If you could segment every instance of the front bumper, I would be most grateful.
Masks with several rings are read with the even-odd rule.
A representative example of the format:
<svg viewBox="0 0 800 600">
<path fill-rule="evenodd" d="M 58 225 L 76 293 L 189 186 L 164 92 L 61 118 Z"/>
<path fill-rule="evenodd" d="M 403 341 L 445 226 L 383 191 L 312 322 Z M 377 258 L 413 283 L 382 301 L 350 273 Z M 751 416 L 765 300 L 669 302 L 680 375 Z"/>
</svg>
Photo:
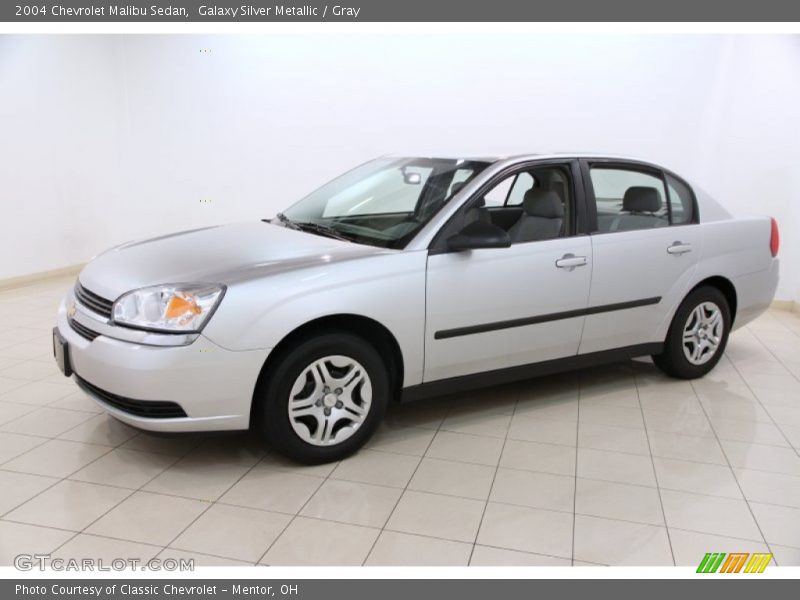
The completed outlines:
<svg viewBox="0 0 800 600">
<path fill-rule="evenodd" d="M 74 375 L 90 385 L 81 388 L 114 417 L 132 426 L 148 430 L 166 432 L 228 430 L 246 429 L 249 425 L 251 404 L 256 381 L 270 350 L 233 351 L 220 347 L 200 334 L 192 343 L 182 346 L 158 346 L 119 340 L 103 335 L 90 340 L 82 336 L 70 324 L 66 308 L 74 302 L 70 293 L 58 308 L 57 329 L 69 345 L 69 356 Z M 109 403 L 107 394 L 135 401 L 175 402 L 187 416 L 171 418 L 139 416 Z M 78 305 L 78 312 L 72 317 L 88 329 L 108 331 L 108 326 L 100 321 L 92 328 L 94 317 Z"/>
</svg>

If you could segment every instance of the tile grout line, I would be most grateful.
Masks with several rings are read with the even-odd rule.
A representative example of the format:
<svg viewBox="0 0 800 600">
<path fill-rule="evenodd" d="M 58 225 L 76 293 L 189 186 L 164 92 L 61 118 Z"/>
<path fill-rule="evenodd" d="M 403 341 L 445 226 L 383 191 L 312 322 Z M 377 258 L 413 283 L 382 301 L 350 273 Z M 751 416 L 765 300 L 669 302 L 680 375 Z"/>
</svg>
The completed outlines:
<svg viewBox="0 0 800 600">
<path fill-rule="evenodd" d="M 251 511 L 293 517 L 296 513 L 272 509 L 257 508 L 249 505 L 235 504 L 229 502 L 213 501 L 217 505 L 234 508 L 242 508 Z M 577 515 L 612 521 L 653 526 L 658 528 L 660 525 L 649 522 L 578 511 Z M 557 509 L 525 504 L 494 500 L 494 504 L 522 508 L 528 508 L 550 513 L 561 514 L 572 514 L 572 510 Z M 180 496 L 154 491 L 124 488 L 114 485 L 114 489 L 134 492 L 141 491 L 150 495 L 161 496 L 168 498 L 176 498 L 198 502 L 211 502 L 194 497 Z M 352 525 L 372 529 L 382 529 L 376 526 L 367 525 L 310 515 L 297 515 L 310 519 Z M 693 496 L 726 500 L 741 500 L 741 498 L 734 498 L 727 496 L 713 496 L 690 491 L 667 488 L 662 488 L 668 491 L 674 491 Z M 426 491 L 410 490 L 421 494 L 476 501 L 481 501 L 473 497 L 456 496 Z M 66 531 L 75 531 L 73 530 L 4 518 L 3 521 L 10 522 Z M 456 539 L 418 533 L 411 533 L 393 529 L 385 529 L 389 531 L 453 541 L 461 541 Z M 683 528 L 675 528 L 693 532 L 734 538 L 738 536 L 722 535 L 706 531 Z M 113 487 L 103 484 L 74 480 L 68 481 L 101 487 Z M 292 471 L 281 470 L 283 472 L 316 479 L 324 479 L 323 477 L 300 475 Z M 105 534 L 93 533 L 91 535 L 116 539 L 125 539 Z M 622 483 L 619 485 L 629 485 L 652 490 L 656 487 Z M 350 483 L 359 483 L 365 485 L 374 485 L 348 480 L 331 479 L 334 481 L 342 481 Z M 791 506 L 768 503 L 761 503 L 784 508 L 796 508 Z M 155 545 L 150 542 L 140 542 L 130 539 L 125 541 Z M 606 481 L 592 479 L 578 478 L 587 481 Z M 388 486 L 381 486 L 388 489 L 401 490 Z"/>
<path fill-rule="evenodd" d="M 82 480 L 75 480 L 70 478 L 76 473 L 86 467 L 84 465 L 74 472 L 68 475 L 52 485 L 57 485 L 61 480 L 78 481 Z M 175 494 L 170 494 L 158 492 L 149 492 L 149 493 L 165 495 L 165 496 L 180 497 L 196 500 L 196 498 L 186 497 Z M 96 482 L 84 482 L 86 483 L 103 486 L 108 487 L 120 488 L 125 489 L 132 489 L 130 488 L 124 488 L 121 486 L 111 486 L 104 484 Z M 724 496 L 717 496 L 710 494 L 705 494 L 694 492 L 686 492 L 691 493 L 697 495 L 715 497 L 719 497 L 724 498 Z M 165 469 L 165 471 L 169 469 L 173 465 L 180 460 L 183 456 L 178 456 L 174 462 L 170 466 Z M 100 459 L 108 454 L 108 452 L 100 456 L 94 460 L 98 460 Z M 461 497 L 450 494 L 438 494 L 441 495 L 446 496 Z M 121 447 L 121 445 L 111 448 L 109 452 Z M 15 507 L 9 510 L 13 510 L 28 501 L 26 501 Z M 215 502 L 224 505 L 229 505 L 226 503 L 217 501 Z M 135 490 L 136 491 L 144 487 L 146 483 Z M 43 493 L 51 488 L 47 488 L 39 493 Z M 159 475 L 164 472 L 163 470 L 162 472 L 154 476 L 151 480 Z M 516 504 L 512 503 L 502 503 L 504 504 L 508 504 L 516 506 Z M 191 447 L 186 454 L 190 453 L 193 449 Z M 34 496 L 28 500 L 31 500 L 37 496 Z M 367 484 L 370 485 L 381 485 L 379 484 Z M 237 506 L 239 505 L 231 504 L 231 506 Z M 651 486 L 641 486 L 644 487 L 653 487 Z M 342 481 L 347 481 L 346 479 L 342 479 Z M 629 485 L 637 485 L 633 484 L 627 483 Z M 678 490 L 685 492 L 687 490 Z M 133 437 L 129 439 L 134 439 L 136 436 Z M 787 506 L 785 505 L 776 505 L 779 506 Z M 122 445 L 128 441 L 127 439 Z M 263 458 L 262 460 L 258 462 L 263 462 Z M 72 442 L 75 443 L 81 443 L 79 442 Z M 527 471 L 526 469 L 521 471 Z M 593 479 L 592 477 L 587 479 Z M 598 480 L 601 481 L 606 481 L 604 480 Z M 518 505 L 521 506 L 526 506 L 524 505 Z M 201 440 L 200 444 L 203 442 Z M 15 472 L 14 470 L 10 472 Z M 387 487 L 392 487 L 391 485 Z M 205 438 L 208 439 L 210 438 Z M 430 442 L 429 445 L 430 447 Z M 418 465 L 419 467 L 419 462 Z M 54 486 L 49 486 L 52 487 Z M 475 498 L 470 498 L 473 499 Z M 791 508 L 793 507 L 788 507 Z"/>
<path fill-rule="evenodd" d="M 82 534 L 95 523 L 104 517 L 142 489 L 146 485 L 176 464 L 200 445 L 204 442 L 201 440 L 197 445 L 190 448 L 183 454 L 178 456 L 164 469 L 155 475 L 136 489 L 129 489 L 130 493 L 124 496 L 119 502 L 115 504 L 106 511 L 83 527 L 82 529 L 66 540 L 51 552 L 56 552 L 65 545 Z M 87 483 L 95 485 L 104 485 L 91 482 L 82 482 L 78 480 L 67 479 L 75 474 L 116 450 L 123 444 L 139 436 L 133 436 L 118 446 L 113 448 L 93 461 L 71 473 L 61 481 L 75 481 L 81 483 Z M 107 488 L 113 486 L 103 486 Z M 134 540 L 128 540 L 127 541 L 134 542 Z"/>
<path fill-rule="evenodd" d="M 723 455 L 732 474 L 739 490 L 751 516 L 767 548 L 771 551 L 771 547 L 764 534 L 760 524 L 741 485 L 728 456 L 717 435 L 716 430 L 711 423 L 712 430 L 714 432 L 717 443 L 722 451 Z M 708 420 L 708 415 L 705 406 L 702 406 L 705 415 Z M 690 384 L 696 393 L 696 389 L 693 383 L 690 380 Z M 711 422 L 709 418 L 709 424 Z"/>
<path fill-rule="evenodd" d="M 578 379 L 578 394 L 576 422 L 575 441 L 574 481 L 573 490 L 573 498 L 571 548 L 571 559 L 570 566 L 575 566 L 575 535 L 577 520 L 577 496 L 578 474 L 578 463 L 580 432 L 580 414 L 582 390 L 583 386 L 581 376 Z"/>
<path fill-rule="evenodd" d="M 92 533 L 84 535 L 115 541 L 137 544 L 150 547 L 157 550 L 153 557 L 155 558 L 164 551 L 172 549 L 191 554 L 196 554 L 209 557 L 242 562 L 252 566 L 257 566 L 268 567 L 268 565 L 250 563 L 233 557 L 210 553 L 184 549 L 163 547 L 158 544 L 154 544 L 147 542 L 141 542 L 104 534 Z M 510 550 L 524 554 L 554 558 L 565 559 L 566 557 L 541 553 L 516 550 L 515 549 L 491 544 L 485 544 L 485 546 L 495 549 L 502 550 Z M 459 541 L 448 538 L 444 538 L 422 534 L 414 533 L 398 532 L 414 537 L 438 541 L 457 542 Z M 53 528 L 37 525 L 31 526 L 69 533 L 73 533 L 73 531 L 59 528 Z M 30 525 L 29 523 L 14 521 L 8 521 L 6 522 L 23 525 Z M 314 517 L 306 517 L 315 520 L 325 522 L 331 522 Z M 358 527 L 377 530 L 377 528 L 365 526 L 355 525 Z M 730 538 L 745 541 L 754 541 L 741 538 Z M 334 523 L 342 523 L 335 520 Z M 392 532 L 395 530 L 386 530 Z"/>
<path fill-rule="evenodd" d="M 659 485 L 652 485 L 621 480 L 586 476 L 579 476 L 579 480 L 611 483 L 626 486 L 647 489 L 659 488 L 666 491 L 673 491 L 702 497 L 737 500 L 742 498 L 674 487 L 666 487 Z M 138 491 L 141 488 L 133 488 L 122 485 L 74 478 L 74 474 L 86 467 L 82 467 L 77 471 L 63 478 L 69 482 L 83 483 L 115 489 Z M 403 490 L 406 488 L 385 484 L 368 482 L 341 477 L 328 477 L 333 481 L 338 481 L 393 490 Z M 216 500 L 217 505 L 246 508 L 280 514 L 290 515 L 294 513 Z M 504 467 L 508 470 L 523 473 L 534 473 L 566 478 L 572 475 L 550 471 Z M 466 500 L 480 500 L 480 498 L 444 492 L 436 492 L 412 489 L 411 491 Z M 203 500 L 196 497 L 169 492 L 152 490 L 142 490 L 150 494 L 173 498 L 179 498 L 189 500 Z M 265 466 L 265 468 L 315 479 L 323 477 L 306 474 L 301 470 L 278 466 Z M 535 505 L 504 501 L 494 501 L 499 504 L 540 509 L 555 512 L 570 512 Z M 36 474 L 0 467 L 0 472 L 52 479 L 59 479 L 56 477 Z M 134 453 L 153 454 L 160 456 L 175 456 L 167 454 L 119 447 L 108 447 L 112 450 L 122 450 Z M 704 463 L 680 459 L 664 458 L 676 462 L 688 462 L 692 464 L 723 468 L 728 466 L 716 463 Z M 795 479 L 800 478 L 798 475 L 753 469 L 743 469 L 754 472 L 779 475 Z M 477 463 L 466 463 L 444 459 L 429 457 L 433 460 L 476 466 L 490 466 Z M 794 505 L 760 501 L 759 503 L 788 508 L 799 508 Z M 392 455 L 416 459 L 425 458 L 421 455 L 401 454 Z M 144 486 L 171 468 L 174 462 L 145 483 Z M 184 456 L 177 456 L 175 463 Z M 630 455 L 643 458 L 643 455 Z M 97 460 L 107 455 L 101 455 Z"/>
<path fill-rule="evenodd" d="M 592 446 L 586 446 L 585 449 L 600 452 L 638 457 L 646 457 L 647 454 L 618 450 L 613 450 Z M 715 439 L 715 435 L 693 435 L 659 429 L 651 429 L 654 433 L 683 436 L 684 437 L 711 440 Z M 509 437 L 509 440 L 533 445 L 554 446 L 565 448 L 572 448 L 572 445 L 560 443 L 542 442 Z M 653 454 L 657 458 L 680 461 L 696 464 L 704 464 L 725 466 L 720 464 L 696 459 L 680 458 L 658 454 Z M 375 448 L 368 448 L 374 451 L 393 455 L 406 456 L 416 456 L 412 454 L 395 452 Z M 451 458 L 445 459 L 461 464 L 488 466 L 485 463 L 480 463 Z M 502 438 L 492 436 L 482 436 L 474 434 L 462 434 L 474 437 L 493 439 L 497 440 Z M 753 445 L 775 448 L 790 449 L 789 447 L 766 444 L 755 444 Z M 738 440 L 718 438 L 722 441 L 743 443 Z M 516 467 L 503 467 L 516 470 L 530 471 L 532 469 L 523 469 Z M 622 428 L 631 431 L 645 431 L 640 428 Z M 775 473 L 775 471 L 766 471 L 762 469 L 751 468 L 750 470 Z M 446 433 L 455 433 L 448 430 L 442 430 Z M 538 472 L 550 473 L 545 470 Z M 564 423 L 567 421 L 558 421 Z M 792 473 L 783 473 L 788 475 Z"/>
<path fill-rule="evenodd" d="M 35 475 L 43 477 L 48 477 L 46 476 L 37 474 L 11 470 L 5 468 L 5 465 L 16 459 L 21 457 L 29 452 L 42 446 L 52 440 L 52 438 L 42 438 L 39 436 L 30 436 L 23 434 L 13 434 L 16 435 L 25 435 L 25 437 L 31 437 L 42 440 L 41 442 L 27 449 L 16 455 L 9 458 L 1 463 L 0 464 L 0 470 L 23 473 L 31 475 Z M 10 433 L 8 432 L 0 432 L 1 433 Z M 1 519 L 2 517 L 3 512 L 0 516 Z"/>
<path fill-rule="evenodd" d="M 177 548 L 163 547 L 159 544 L 138 541 L 106 534 L 94 533 L 86 533 L 90 536 L 156 547 L 163 551 L 172 549 L 192 553 L 204 554 L 232 560 L 241 560 L 233 557 Z M 702 535 L 725 538 L 745 542 L 760 543 L 764 540 L 715 533 L 682 527 L 674 527 L 673 530 Z M 469 543 L 460 540 L 427 534 L 413 533 L 390 529 L 384 531 L 404 534 L 415 537 L 465 544 Z M 664 528 L 655 524 L 581 513 L 577 515 L 603 520 L 659 528 Z M 528 554 L 547 556 L 569 560 L 566 556 L 521 550 L 511 547 L 492 544 L 481 544 L 494 548 L 508 550 Z M 341 521 L 334 521 L 311 516 L 302 517 L 319 522 L 341 524 L 376 531 L 380 531 L 378 527 L 357 524 Z M 9 520 L 4 520 L 4 522 L 70 533 L 75 533 L 74 530 L 33 524 L 21 521 Z M 289 513 L 281 513 L 259 509 L 249 509 L 257 511 L 288 516 L 292 515 Z M 779 546 L 800 549 L 800 546 L 794 546 L 786 544 L 775 544 Z M 541 509 L 550 512 L 560 512 L 568 515 L 569 511 L 551 511 L 547 509 Z M 250 508 L 234 505 L 224 505 L 242 508 Z M 582 562 L 594 562 L 580 560 Z"/>
<path fill-rule="evenodd" d="M 645 425 L 644 433 L 647 441 L 650 458 L 650 462 L 653 474 L 656 484 L 656 488 L 659 499 L 659 504 L 661 508 L 661 513 L 670 550 L 673 566 L 677 564 L 669 526 L 667 521 L 661 489 L 650 440 L 649 432 L 646 425 L 644 409 L 642 405 L 638 379 L 635 369 L 632 369 L 632 374 L 636 388 L 636 392 L 643 422 Z M 692 388 L 695 396 L 699 403 L 699 397 L 697 397 L 696 391 Z"/>
<path fill-rule="evenodd" d="M 319 491 L 324 484 L 329 480 L 330 476 L 341 463 L 341 461 L 336 461 L 334 467 L 323 477 L 319 478 L 323 480 L 319 484 L 292 516 L 287 523 L 255 562 L 255 566 L 262 564 L 262 562 L 271 549 L 284 534 L 311 500 Z M 221 499 L 224 495 L 223 493 L 220 497 Z"/>
<path fill-rule="evenodd" d="M 508 501 L 492 500 L 493 503 L 507 506 L 532 509 L 561 514 L 570 514 L 574 511 Z M 662 491 L 668 491 L 705 498 L 725 500 L 742 500 L 742 497 L 723 496 L 670 487 L 662 487 Z M 296 513 L 273 509 L 260 508 L 251 505 L 239 504 L 218 500 L 214 503 L 227 507 L 242 508 L 256 511 L 291 516 Z M 639 484 L 613 480 L 582 477 L 578 477 L 579 480 L 612 484 L 651 490 L 657 490 L 657 486 Z M 434 496 L 464 500 L 481 501 L 480 498 L 424 490 L 408 489 L 407 491 Z M 364 482 L 350 479 L 329 478 L 334 482 L 352 483 L 367 486 L 380 487 L 387 490 L 406 491 L 406 488 Z M 205 502 L 209 501 L 190 496 L 186 496 L 158 491 L 140 490 L 148 494 L 165 497 Z M 652 523 L 590 513 L 578 512 L 580 516 L 588 516 L 617 521 L 646 524 Z M 123 490 L 139 491 L 139 489 L 74 479 L 67 481 Z M 312 518 L 372 528 L 380 528 L 376 526 L 307 515 L 298 515 L 307 518 Z M 286 473 L 314 479 L 325 479 L 321 476 L 312 476 L 281 468 L 263 467 Z M 512 469 L 517 472 L 526 473 L 552 475 L 571 479 L 570 475 Z M 792 509 L 800 508 L 792 505 L 758 501 L 759 504 Z M 727 465 L 709 465 L 725 469 Z M 401 531 L 391 529 L 387 531 Z"/>
<path fill-rule="evenodd" d="M 615 425 L 603 423 L 597 423 L 587 422 L 586 425 L 613 429 L 618 429 L 630 431 L 642 431 L 646 426 Z M 573 423 L 573 420 L 531 416 L 519 413 L 518 417 L 532 421 L 547 423 Z M 664 428 L 650 427 L 649 430 L 659 433 L 682 435 L 688 437 L 698 437 L 710 439 L 715 436 L 680 432 Z M 484 435 L 448 429 L 442 429 L 442 431 L 459 435 L 474 437 L 501 439 L 501 436 Z M 536 444 L 548 444 L 560 446 L 573 447 L 569 444 L 553 442 L 544 442 L 516 437 L 506 436 L 511 440 L 526 442 Z M 646 416 L 648 412 L 660 415 L 673 415 L 670 410 L 661 410 L 656 407 L 650 407 L 644 412 Z M 612 408 L 620 408 L 632 410 L 637 410 L 632 407 L 622 407 L 609 403 L 597 403 L 596 405 Z M 749 419 L 722 417 L 726 420 L 741 423 L 754 423 Z M 790 447 L 786 445 L 765 444 L 758 443 L 758 445 L 777 447 Z M 378 448 L 374 450 L 393 454 L 404 454 Z M 617 452 L 628 454 L 635 454 L 637 453 L 615 450 L 604 450 L 608 451 Z M 720 438 L 729 441 L 740 441 L 733 438 Z M 463 461 L 456 460 L 456 462 L 464 462 L 470 464 L 482 464 Z M 694 416 L 705 416 L 698 413 Z M 599 450 L 605 449 L 595 448 Z"/>
<path fill-rule="evenodd" d="M 205 500 L 193 498 L 193 500 L 202 502 L 205 501 L 208 505 L 193 519 L 172 538 L 168 543 L 164 545 L 162 549 L 155 557 L 160 557 L 166 550 L 171 549 L 171 545 L 185 532 L 213 507 L 217 504 L 217 501 L 221 498 L 236 485 L 241 481 L 260 464 L 263 462 L 264 458 L 270 454 L 269 448 L 238 478 L 231 484 L 213 500 Z M 188 452 L 190 452 L 197 449 L 203 442 L 197 446 Z M 181 458 L 187 457 L 188 453 Z"/>
<path fill-rule="evenodd" d="M 508 439 L 508 435 L 514 420 L 519 402 L 521 392 L 519 388 L 515 388 L 515 399 L 514 404 L 500 451 L 497 460 L 488 493 L 486 498 L 478 525 L 467 562 L 467 566 L 471 566 L 478 539 L 493 491 L 497 476 Z"/>
<path fill-rule="evenodd" d="M 392 509 L 382 525 L 379 532 L 361 564 L 363 567 L 371 556 L 378 541 L 386 530 L 386 527 L 391 519 L 399 504 L 408 489 L 408 485 L 410 484 L 420 467 L 438 434 L 441 429 L 442 424 L 446 421 L 452 411 L 452 407 L 448 406 L 447 410 L 441 420 L 438 424 L 434 434 L 419 459 L 415 468 L 398 497 Z"/>
<path fill-rule="evenodd" d="M 32 410 L 0 424 L 0 432 L 7 433 L 17 433 L 17 435 L 28 435 L 32 437 L 46 437 L 50 440 L 62 439 L 57 436 L 63 435 L 86 423 L 98 415 L 95 413 L 89 413 L 86 411 L 70 411 L 67 409 L 60 409 L 49 406 L 50 403 L 42 405 L 35 405 L 10 401 L 5 401 L 0 398 L 0 402 L 10 404 L 20 405 L 21 406 L 32 407 Z M 10 425 L 22 419 L 31 417 L 34 413 L 44 409 L 67 411 L 74 413 L 80 413 L 83 415 L 88 415 L 84 420 L 79 422 L 54 436 L 37 436 L 34 434 L 28 434 L 5 430 L 5 427 Z M 54 402 L 58 401 L 66 397 L 71 394 L 66 395 L 53 401 Z M 72 440 L 63 440 L 66 441 L 74 441 Z"/>
<path fill-rule="evenodd" d="M 786 435 L 781 426 L 775 420 L 768 408 L 766 408 L 747 380 L 741 372 L 734 361 L 729 359 L 732 366 L 744 383 L 744 384 L 756 400 L 758 404 L 770 418 L 770 422 L 778 429 L 790 448 L 800 457 L 800 450 L 792 444 L 790 439 Z M 751 332 L 758 343 L 765 349 L 785 368 L 782 361 L 769 349 L 754 332 Z M 791 372 L 789 373 L 796 379 L 799 379 Z"/>
<path fill-rule="evenodd" d="M 2 470 L 36 476 L 53 478 L 58 480 L 51 485 L 0 515 L 0 519 L 4 519 L 6 515 L 41 495 L 56 486 L 65 481 L 72 481 L 67 478 L 92 464 L 108 454 L 114 451 L 116 447 L 107 446 L 82 442 L 77 442 L 70 440 L 61 440 L 57 438 L 48 438 L 42 443 L 27 450 L 21 454 L 2 463 L 1 468 L 8 463 L 29 453 L 39 448 L 52 441 L 60 441 L 75 444 L 91 445 L 106 448 L 107 451 L 96 457 L 96 458 L 61 477 L 57 477 L 49 475 L 44 475 L 22 471 L 14 471 L 2 468 Z"/>
</svg>

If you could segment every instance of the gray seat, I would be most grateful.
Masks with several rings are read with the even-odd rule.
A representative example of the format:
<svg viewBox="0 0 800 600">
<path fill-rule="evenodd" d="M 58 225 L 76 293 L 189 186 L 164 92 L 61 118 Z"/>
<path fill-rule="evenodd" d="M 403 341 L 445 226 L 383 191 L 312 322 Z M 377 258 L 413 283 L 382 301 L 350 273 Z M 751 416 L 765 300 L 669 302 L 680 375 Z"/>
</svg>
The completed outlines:
<svg viewBox="0 0 800 600">
<path fill-rule="evenodd" d="M 467 210 L 464 216 L 464 226 L 476 221 L 482 221 L 491 224 L 491 216 L 485 205 L 485 198 L 480 198 Z"/>
<path fill-rule="evenodd" d="M 566 201 L 567 195 L 566 185 L 563 179 L 563 175 L 558 168 L 547 168 L 533 171 L 534 177 L 537 183 L 535 187 L 544 190 L 548 190 L 556 192 L 563 203 Z"/>
<path fill-rule="evenodd" d="M 515 224 L 510 228 L 509 233 L 512 243 L 516 243 L 557 238 L 561 235 L 565 213 L 563 204 L 556 191 L 533 188 L 525 193 L 523 201 L 523 213 Z"/>
<path fill-rule="evenodd" d="M 480 198 L 465 212 L 464 219 L 464 226 L 465 226 L 475 221 L 482 221 L 491 224 L 491 217 L 485 205 L 485 198 Z M 451 198 L 460 192 L 466 184 L 467 182 L 463 181 L 454 183 L 451 188 L 449 197 Z"/>
<path fill-rule="evenodd" d="M 644 186 L 632 186 L 626 190 L 623 198 L 622 213 L 615 218 L 610 227 L 610 231 L 627 231 L 659 227 L 667 225 L 666 219 L 656 214 L 662 207 L 661 196 L 656 188 Z"/>
</svg>

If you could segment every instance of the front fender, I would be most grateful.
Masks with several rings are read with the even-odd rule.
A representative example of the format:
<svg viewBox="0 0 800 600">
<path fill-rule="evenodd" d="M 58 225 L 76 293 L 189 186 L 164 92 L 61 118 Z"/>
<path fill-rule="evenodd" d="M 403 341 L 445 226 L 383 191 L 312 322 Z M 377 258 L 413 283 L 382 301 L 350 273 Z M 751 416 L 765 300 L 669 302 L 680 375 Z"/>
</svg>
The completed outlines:
<svg viewBox="0 0 800 600">
<path fill-rule="evenodd" d="M 404 362 L 404 385 L 414 385 L 422 379 L 424 334 L 426 250 L 382 254 L 353 260 L 309 267 L 236 283 L 230 286 L 220 306 L 202 333 L 219 346 L 236 351 L 273 348 L 292 331 L 309 322 L 323 317 L 340 314 L 364 316 L 384 325 L 398 342 Z"/>
</svg>

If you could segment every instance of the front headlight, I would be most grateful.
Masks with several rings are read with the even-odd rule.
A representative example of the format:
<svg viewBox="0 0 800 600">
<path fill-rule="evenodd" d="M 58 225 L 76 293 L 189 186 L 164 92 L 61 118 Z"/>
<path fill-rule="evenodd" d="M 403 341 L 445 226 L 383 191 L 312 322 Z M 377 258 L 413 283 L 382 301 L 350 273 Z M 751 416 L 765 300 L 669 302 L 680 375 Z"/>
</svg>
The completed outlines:
<svg viewBox="0 0 800 600">
<path fill-rule="evenodd" d="M 121 296 L 113 305 L 113 323 L 141 329 L 171 333 L 192 333 L 200 331 L 220 301 L 224 292 L 224 286 L 204 284 L 176 284 L 149 287 L 132 291 Z"/>
</svg>

